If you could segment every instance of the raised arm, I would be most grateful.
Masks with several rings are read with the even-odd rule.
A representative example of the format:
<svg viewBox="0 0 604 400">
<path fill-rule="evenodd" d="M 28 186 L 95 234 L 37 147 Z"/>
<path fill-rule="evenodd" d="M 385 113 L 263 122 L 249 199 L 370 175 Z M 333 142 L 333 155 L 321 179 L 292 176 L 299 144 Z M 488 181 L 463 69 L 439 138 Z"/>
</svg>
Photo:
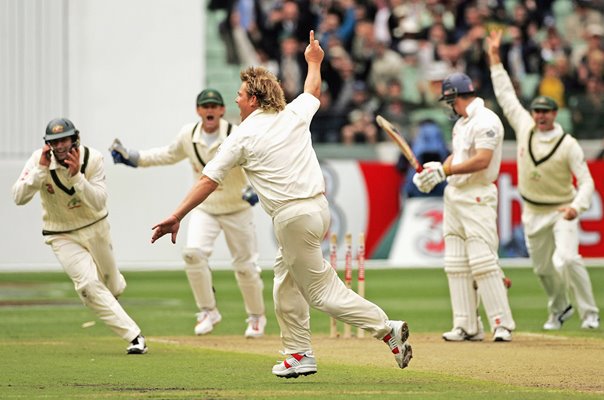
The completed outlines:
<svg viewBox="0 0 604 400">
<path fill-rule="evenodd" d="M 486 37 L 487 51 L 490 66 L 496 65 L 501 63 L 500 53 L 500 47 L 502 35 L 502 30 L 495 30 L 490 32 L 490 35 Z"/>
<path fill-rule="evenodd" d="M 304 86 L 304 92 L 309 93 L 318 98 L 320 97 L 321 91 L 321 85 L 322 81 L 321 76 L 321 64 L 324 57 L 324 52 L 319 43 L 319 41 L 314 39 L 314 32 L 312 29 L 310 32 L 309 44 L 306 49 L 304 55 L 308 65 L 308 70 Z"/>
<path fill-rule="evenodd" d="M 486 38 L 486 49 L 490 64 L 491 78 L 495 95 L 498 103 L 502 109 L 505 116 L 512 127 L 518 140 L 523 141 L 527 131 L 526 126 L 530 127 L 534 123 L 530 114 L 522 105 L 517 95 L 511 80 L 501 61 L 500 54 L 499 55 L 502 36 L 502 30 L 496 30 L 491 32 Z"/>
</svg>

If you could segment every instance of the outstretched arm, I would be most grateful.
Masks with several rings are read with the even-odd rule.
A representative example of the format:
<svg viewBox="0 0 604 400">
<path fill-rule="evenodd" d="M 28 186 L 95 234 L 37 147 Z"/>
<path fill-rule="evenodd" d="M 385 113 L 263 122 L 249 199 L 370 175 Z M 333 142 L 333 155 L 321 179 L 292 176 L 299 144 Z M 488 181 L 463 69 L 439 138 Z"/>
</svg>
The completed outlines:
<svg viewBox="0 0 604 400">
<path fill-rule="evenodd" d="M 308 65 L 308 70 L 304 86 L 304 92 L 309 93 L 318 98 L 320 97 L 321 91 L 321 85 L 322 81 L 321 76 L 321 64 L 324 57 L 324 52 L 319 43 L 319 41 L 314 39 L 314 32 L 312 29 L 310 32 L 309 44 L 305 50 L 304 55 Z"/>
<path fill-rule="evenodd" d="M 181 220 L 194 208 L 201 203 L 215 190 L 218 185 L 218 183 L 203 175 L 192 188 L 178 207 L 171 216 L 153 227 L 152 243 L 166 234 L 171 232 L 171 239 L 172 243 L 175 243 Z"/>
</svg>

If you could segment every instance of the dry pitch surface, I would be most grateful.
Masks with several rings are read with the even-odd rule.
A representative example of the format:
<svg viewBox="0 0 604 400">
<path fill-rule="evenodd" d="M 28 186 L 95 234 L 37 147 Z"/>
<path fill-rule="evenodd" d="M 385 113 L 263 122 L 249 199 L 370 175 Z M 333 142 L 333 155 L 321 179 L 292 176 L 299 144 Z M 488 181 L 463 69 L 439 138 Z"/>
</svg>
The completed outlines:
<svg viewBox="0 0 604 400">
<path fill-rule="evenodd" d="M 604 341 L 591 338 L 574 338 L 542 334 L 516 333 L 511 343 L 477 342 L 446 343 L 438 335 L 418 334 L 410 337 L 414 356 L 408 368 L 418 371 L 443 373 L 456 376 L 530 387 L 573 390 L 589 393 L 604 393 Z M 396 368 L 395 362 L 383 343 L 371 338 L 355 339 L 333 339 L 316 334 L 313 338 L 313 345 L 320 373 L 322 363 L 331 362 L 352 365 L 372 365 L 380 367 L 390 366 Z M 156 338 L 151 341 L 188 344 L 210 349 L 230 351 L 235 348 L 242 352 L 266 355 L 275 354 L 275 361 L 283 357 L 277 352 L 281 348 L 279 338 L 271 336 L 251 341 L 239 336 L 211 336 L 179 338 Z"/>
</svg>

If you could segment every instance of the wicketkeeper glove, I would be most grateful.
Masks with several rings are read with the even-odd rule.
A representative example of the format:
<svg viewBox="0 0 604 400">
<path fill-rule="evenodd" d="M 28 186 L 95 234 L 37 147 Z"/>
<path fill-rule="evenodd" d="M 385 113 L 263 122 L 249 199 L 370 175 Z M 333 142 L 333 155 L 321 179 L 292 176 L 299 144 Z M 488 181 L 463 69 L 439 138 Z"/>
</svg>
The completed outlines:
<svg viewBox="0 0 604 400">
<path fill-rule="evenodd" d="M 248 186 L 243 189 L 242 195 L 242 199 L 246 201 L 252 205 L 253 206 L 259 201 L 259 197 L 258 196 L 251 186 Z"/>
<path fill-rule="evenodd" d="M 138 167 L 139 153 L 137 150 L 129 150 L 123 146 L 120 140 L 116 138 L 113 142 L 109 148 L 109 150 L 111 153 L 114 163 L 121 163 L 135 168 Z"/>
</svg>

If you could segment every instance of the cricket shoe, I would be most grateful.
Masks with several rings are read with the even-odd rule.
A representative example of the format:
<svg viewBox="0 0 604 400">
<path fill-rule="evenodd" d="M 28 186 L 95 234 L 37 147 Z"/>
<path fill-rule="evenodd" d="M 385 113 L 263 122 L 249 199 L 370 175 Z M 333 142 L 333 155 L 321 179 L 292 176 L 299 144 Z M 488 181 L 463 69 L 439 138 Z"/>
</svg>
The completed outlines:
<svg viewBox="0 0 604 400">
<path fill-rule="evenodd" d="M 244 336 L 247 338 L 258 338 L 263 336 L 264 334 L 265 327 L 267 323 L 267 318 L 263 315 L 258 316 L 250 316 L 245 320 L 248 324 Z"/>
<path fill-rule="evenodd" d="M 391 332 L 382 339 L 389 347 L 394 356 L 397 363 L 400 368 L 403 369 L 407 367 L 412 357 L 412 346 L 407 342 L 409 335 L 409 331 L 408 324 L 404 321 L 387 321 L 387 325 L 392 328 Z"/>
<path fill-rule="evenodd" d="M 571 317 L 574 313 L 574 308 L 570 305 L 560 313 L 550 314 L 548 320 L 544 323 L 543 328 L 545 330 L 558 330 L 562 328 L 563 323 Z"/>
<path fill-rule="evenodd" d="M 586 316 L 583 320 L 581 326 L 582 329 L 598 329 L 600 324 L 599 323 L 600 319 L 598 314 L 594 313 L 590 313 L 586 315 Z"/>
<path fill-rule="evenodd" d="M 214 326 L 220 322 L 222 318 L 220 314 L 216 308 L 211 310 L 203 310 L 197 314 L 197 323 L 194 329 L 195 335 L 204 335 L 212 332 Z"/>
<path fill-rule="evenodd" d="M 457 342 L 464 341 L 482 341 L 484 338 L 484 327 L 480 317 L 478 319 L 478 328 L 477 333 L 473 335 L 469 335 L 463 328 L 457 327 L 448 332 L 443 333 L 442 337 L 446 341 L 453 341 Z"/>
<path fill-rule="evenodd" d="M 145 354 L 148 350 L 144 336 L 143 336 L 139 334 L 137 337 L 132 340 L 127 348 L 127 354 Z"/>
<path fill-rule="evenodd" d="M 296 353 L 292 354 L 282 362 L 278 362 L 272 369 L 272 373 L 278 377 L 287 378 L 296 378 L 301 375 L 308 375 L 315 374 L 317 370 L 316 360 L 311 350 L 303 353 Z"/>
<path fill-rule="evenodd" d="M 493 341 L 496 342 L 508 342 L 512 341 L 512 335 L 511 331 L 504 327 L 500 326 L 498 326 L 497 328 L 496 326 L 493 336 Z"/>
</svg>

